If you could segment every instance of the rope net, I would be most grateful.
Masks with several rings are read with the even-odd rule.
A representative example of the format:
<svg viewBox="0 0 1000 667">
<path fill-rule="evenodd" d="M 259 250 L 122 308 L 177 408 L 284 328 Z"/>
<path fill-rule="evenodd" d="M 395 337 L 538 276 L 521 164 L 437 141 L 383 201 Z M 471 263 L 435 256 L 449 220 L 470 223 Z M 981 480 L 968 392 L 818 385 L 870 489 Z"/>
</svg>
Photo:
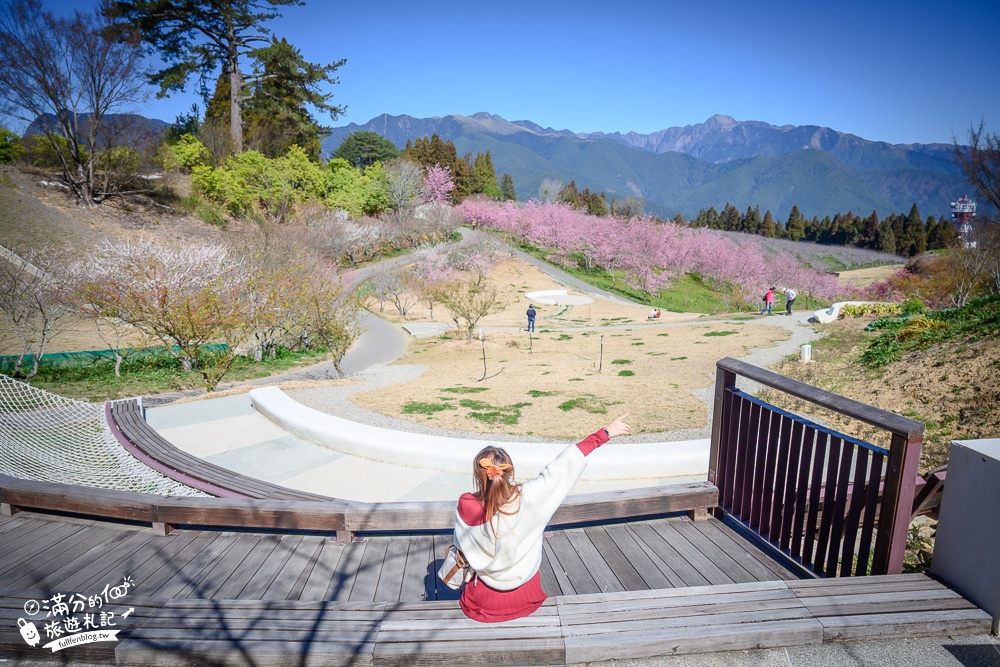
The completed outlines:
<svg viewBox="0 0 1000 667">
<path fill-rule="evenodd" d="M 192 488 L 163 475 L 132 456 L 116 439 L 107 422 L 104 406 L 62 397 L 31 386 L 0 374 L 0 473 L 27 480 L 61 483 L 170 496 L 207 496 L 204 492 Z"/>
</svg>

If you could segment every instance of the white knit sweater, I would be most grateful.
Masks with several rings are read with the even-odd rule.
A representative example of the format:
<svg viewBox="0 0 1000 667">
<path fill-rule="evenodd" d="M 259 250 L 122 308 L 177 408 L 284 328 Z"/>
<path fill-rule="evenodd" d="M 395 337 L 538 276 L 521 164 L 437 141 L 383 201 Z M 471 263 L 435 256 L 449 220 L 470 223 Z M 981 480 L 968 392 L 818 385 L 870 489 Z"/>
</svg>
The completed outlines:
<svg viewBox="0 0 1000 667">
<path fill-rule="evenodd" d="M 568 447 L 543 469 L 537 478 L 523 484 L 519 500 L 513 501 L 514 507 L 505 507 L 511 514 L 497 513 L 489 523 L 469 526 L 456 511 L 455 542 L 464 553 L 470 565 L 485 583 L 498 590 L 512 590 L 526 583 L 538 571 L 541 564 L 544 529 L 559 506 L 568 494 L 587 466 L 587 459 L 576 444 Z"/>
</svg>

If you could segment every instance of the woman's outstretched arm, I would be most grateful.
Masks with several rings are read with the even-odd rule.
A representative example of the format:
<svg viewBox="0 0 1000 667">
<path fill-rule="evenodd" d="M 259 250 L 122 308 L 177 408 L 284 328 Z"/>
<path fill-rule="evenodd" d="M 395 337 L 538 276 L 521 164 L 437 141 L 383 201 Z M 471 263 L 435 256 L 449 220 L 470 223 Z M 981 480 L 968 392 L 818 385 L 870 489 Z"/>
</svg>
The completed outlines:
<svg viewBox="0 0 1000 667">
<path fill-rule="evenodd" d="M 631 433 L 631 426 L 623 420 L 629 417 L 630 413 L 626 412 L 602 429 L 599 430 L 578 443 L 577 446 L 584 455 L 588 455 L 595 449 L 614 437 Z"/>
</svg>

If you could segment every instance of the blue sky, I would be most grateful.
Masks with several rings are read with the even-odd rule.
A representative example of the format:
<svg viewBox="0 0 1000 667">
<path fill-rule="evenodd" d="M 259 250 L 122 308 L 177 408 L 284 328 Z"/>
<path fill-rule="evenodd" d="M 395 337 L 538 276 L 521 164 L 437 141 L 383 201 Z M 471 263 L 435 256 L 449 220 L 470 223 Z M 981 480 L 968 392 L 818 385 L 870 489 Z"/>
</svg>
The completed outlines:
<svg viewBox="0 0 1000 667">
<path fill-rule="evenodd" d="M 351 2 L 307 0 L 305 5 L 281 8 L 284 17 L 271 23 L 272 31 L 297 46 L 308 60 L 327 63 L 346 58 L 332 102 L 349 107 L 338 120 L 320 119 L 329 126 L 363 123 L 383 113 L 423 117 L 490 112 L 511 120 L 530 120 L 543 126 L 582 132 L 648 132 L 702 122 L 716 113 L 779 125 L 821 125 L 869 139 L 900 143 L 951 142 L 953 135 L 963 140 L 971 123 L 985 120 L 989 129 L 1000 131 L 1000 48 L 994 39 L 1000 31 L 1000 1 L 844 0 L 838 3 L 662 0 L 457 2 L 414 1 Z M 186 94 L 149 102 L 142 113 L 170 121 L 198 101 L 193 80 Z M 65 0 L 43 0 L 43 5 L 59 14 L 90 4 Z"/>
</svg>

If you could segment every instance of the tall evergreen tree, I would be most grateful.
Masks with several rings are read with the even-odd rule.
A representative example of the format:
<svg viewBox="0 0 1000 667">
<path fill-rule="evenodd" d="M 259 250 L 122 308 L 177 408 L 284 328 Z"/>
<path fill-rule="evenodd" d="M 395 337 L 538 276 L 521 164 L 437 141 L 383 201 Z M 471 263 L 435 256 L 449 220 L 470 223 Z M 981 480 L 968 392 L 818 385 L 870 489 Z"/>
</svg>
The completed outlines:
<svg viewBox="0 0 1000 667">
<path fill-rule="evenodd" d="M 791 212 L 790 212 L 785 226 L 786 232 L 786 238 L 795 241 L 801 240 L 805 235 L 805 220 L 800 211 L 797 205 L 793 205 Z"/>
<path fill-rule="evenodd" d="M 228 0 L 224 2 L 213 0 L 136 0 L 111 2 L 105 8 L 106 15 L 114 20 L 119 31 L 126 34 L 136 33 L 168 66 L 151 76 L 151 82 L 160 88 L 159 97 L 182 90 L 191 75 L 198 74 L 203 96 L 208 99 L 206 85 L 213 72 L 220 70 L 227 75 L 229 86 L 229 111 L 231 139 L 234 152 L 242 152 L 244 139 L 243 104 L 249 98 L 244 86 L 261 75 L 245 73 L 242 62 L 251 52 L 270 41 L 270 31 L 265 24 L 281 15 L 273 8 L 301 4 L 301 0 Z M 308 64 L 310 68 L 330 74 L 343 64 L 342 60 L 326 66 Z M 324 95 L 324 102 L 332 95 Z"/>
<path fill-rule="evenodd" d="M 765 237 L 772 238 L 777 237 L 777 225 L 769 208 L 765 213 L 765 214 L 760 226 L 758 233 Z"/>
<path fill-rule="evenodd" d="M 920 216 L 917 204 L 914 202 L 909 213 L 903 221 L 902 230 L 902 237 L 897 239 L 897 245 L 901 253 L 912 256 L 925 252 L 926 248 L 925 226 L 923 221 Z"/>
<path fill-rule="evenodd" d="M 505 200 L 516 201 L 517 199 L 513 178 L 509 173 L 504 173 L 501 178 L 500 188 L 502 197 Z"/>
<path fill-rule="evenodd" d="M 320 91 L 320 84 L 337 84 L 338 80 L 330 75 L 344 62 L 326 66 L 319 66 L 305 61 L 299 50 L 283 39 L 273 39 L 268 46 L 251 52 L 251 56 L 256 62 L 248 99 L 244 109 L 244 125 L 251 147 L 271 156 L 284 154 L 291 145 L 299 145 L 314 159 L 318 159 L 321 149 L 320 140 L 329 133 L 329 128 L 320 125 L 310 112 L 311 107 L 336 118 L 345 110 L 328 102 L 330 95 Z"/>
<path fill-rule="evenodd" d="M 752 207 L 748 206 L 746 213 L 741 220 L 740 231 L 750 234 L 757 234 L 762 221 L 759 206 Z"/>
</svg>

